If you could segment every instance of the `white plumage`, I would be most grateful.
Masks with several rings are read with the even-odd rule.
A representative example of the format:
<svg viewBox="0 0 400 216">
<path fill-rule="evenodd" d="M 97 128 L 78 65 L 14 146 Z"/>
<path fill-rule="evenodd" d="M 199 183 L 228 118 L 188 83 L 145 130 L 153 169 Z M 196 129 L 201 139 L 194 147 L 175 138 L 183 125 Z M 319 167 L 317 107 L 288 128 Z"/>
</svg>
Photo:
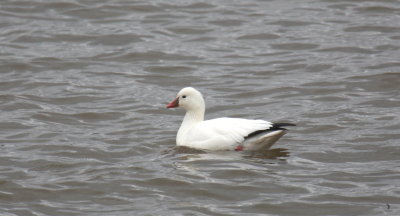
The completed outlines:
<svg viewBox="0 0 400 216">
<path fill-rule="evenodd" d="M 205 105 L 203 97 L 199 91 L 191 87 L 186 87 L 181 90 L 173 101 L 167 105 L 167 108 L 181 107 L 187 111 L 177 134 L 176 141 L 178 146 L 186 146 L 192 148 L 204 150 L 249 150 L 254 151 L 268 148 L 274 144 L 279 138 L 285 134 L 286 129 L 280 126 L 294 126 L 293 124 L 285 123 L 279 123 L 275 124 L 264 120 L 253 120 L 238 118 L 220 118 L 204 121 Z"/>
</svg>

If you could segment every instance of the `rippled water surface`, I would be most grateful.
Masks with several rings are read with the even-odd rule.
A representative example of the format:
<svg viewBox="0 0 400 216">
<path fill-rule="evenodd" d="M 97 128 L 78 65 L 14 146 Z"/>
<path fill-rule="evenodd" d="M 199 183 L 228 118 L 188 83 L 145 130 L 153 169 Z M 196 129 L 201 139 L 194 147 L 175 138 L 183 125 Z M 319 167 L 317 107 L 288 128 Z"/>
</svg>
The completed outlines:
<svg viewBox="0 0 400 216">
<path fill-rule="evenodd" d="M 196 1 L 192 0 L 148 1 L 115 0 L 103 1 L 71 0 L 60 1 L 39 0 L 1 0 L 0 8 L 0 216 L 57 215 L 344 215 L 400 215 L 400 2 L 396 0 L 375 1 L 371 0 L 225 1 Z M 206 153 L 175 147 L 175 135 L 184 114 L 182 110 L 166 110 L 165 105 L 184 86 L 194 86 L 204 93 L 207 104 L 207 118 L 226 116 L 297 123 L 297 127 L 291 129 L 271 150 L 254 154 L 243 152 L 226 152 Z"/>
</svg>

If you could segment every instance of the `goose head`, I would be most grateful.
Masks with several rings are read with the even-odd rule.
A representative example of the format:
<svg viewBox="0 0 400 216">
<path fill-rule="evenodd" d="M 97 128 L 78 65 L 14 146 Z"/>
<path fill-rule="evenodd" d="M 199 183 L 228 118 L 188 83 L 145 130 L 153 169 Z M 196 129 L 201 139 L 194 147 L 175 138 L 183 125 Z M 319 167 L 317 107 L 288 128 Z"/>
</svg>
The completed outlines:
<svg viewBox="0 0 400 216">
<path fill-rule="evenodd" d="M 203 97 L 201 93 L 195 89 L 191 87 L 186 87 L 179 91 L 179 92 L 174 100 L 167 105 L 167 108 L 173 108 L 178 107 L 183 109 L 187 111 L 200 112 L 204 112 L 205 108 L 205 103 Z"/>
</svg>

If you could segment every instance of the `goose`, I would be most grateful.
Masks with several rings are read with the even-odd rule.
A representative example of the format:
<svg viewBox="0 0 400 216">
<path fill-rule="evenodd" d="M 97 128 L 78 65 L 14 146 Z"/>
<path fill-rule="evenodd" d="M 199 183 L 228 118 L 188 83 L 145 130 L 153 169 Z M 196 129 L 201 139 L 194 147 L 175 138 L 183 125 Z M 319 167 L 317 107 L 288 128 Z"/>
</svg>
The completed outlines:
<svg viewBox="0 0 400 216">
<path fill-rule="evenodd" d="M 241 151 L 256 151 L 270 148 L 274 143 L 286 133 L 287 129 L 282 127 L 291 126 L 295 126 L 295 124 L 287 123 L 273 123 L 263 120 L 254 120 L 239 118 L 231 118 L 225 117 L 208 120 L 204 120 L 205 110 L 205 103 L 202 95 L 199 91 L 192 87 L 186 87 L 179 91 L 179 92 L 174 100 L 167 105 L 167 108 L 174 108 L 178 107 L 184 109 L 186 112 L 176 137 L 176 146 L 183 146 L 195 149 L 210 151 L 230 150 Z"/>
</svg>

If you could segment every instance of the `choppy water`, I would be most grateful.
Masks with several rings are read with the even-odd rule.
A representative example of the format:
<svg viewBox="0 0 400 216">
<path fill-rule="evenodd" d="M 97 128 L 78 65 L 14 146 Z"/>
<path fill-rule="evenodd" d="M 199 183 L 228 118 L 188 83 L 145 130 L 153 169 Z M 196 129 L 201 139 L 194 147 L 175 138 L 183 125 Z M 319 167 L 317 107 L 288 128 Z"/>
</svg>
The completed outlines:
<svg viewBox="0 0 400 216">
<path fill-rule="evenodd" d="M 0 216 L 57 215 L 335 215 L 400 215 L 400 209 L 400 49 L 400 2 L 396 0 L 374 1 L 339 0 L 259 1 L 196 1 L 192 0 L 152 1 L 133 1 L 127 0 L 99 1 L 1 0 L 0 8 Z M 183 115 L 182 111 L 165 110 L 165 106 L 183 86 L 195 86 L 206 96 L 209 118 L 227 116 L 292 122 L 298 125 L 277 143 L 271 151 L 255 155 L 234 152 L 202 153 L 175 148 L 175 135 Z"/>
</svg>

